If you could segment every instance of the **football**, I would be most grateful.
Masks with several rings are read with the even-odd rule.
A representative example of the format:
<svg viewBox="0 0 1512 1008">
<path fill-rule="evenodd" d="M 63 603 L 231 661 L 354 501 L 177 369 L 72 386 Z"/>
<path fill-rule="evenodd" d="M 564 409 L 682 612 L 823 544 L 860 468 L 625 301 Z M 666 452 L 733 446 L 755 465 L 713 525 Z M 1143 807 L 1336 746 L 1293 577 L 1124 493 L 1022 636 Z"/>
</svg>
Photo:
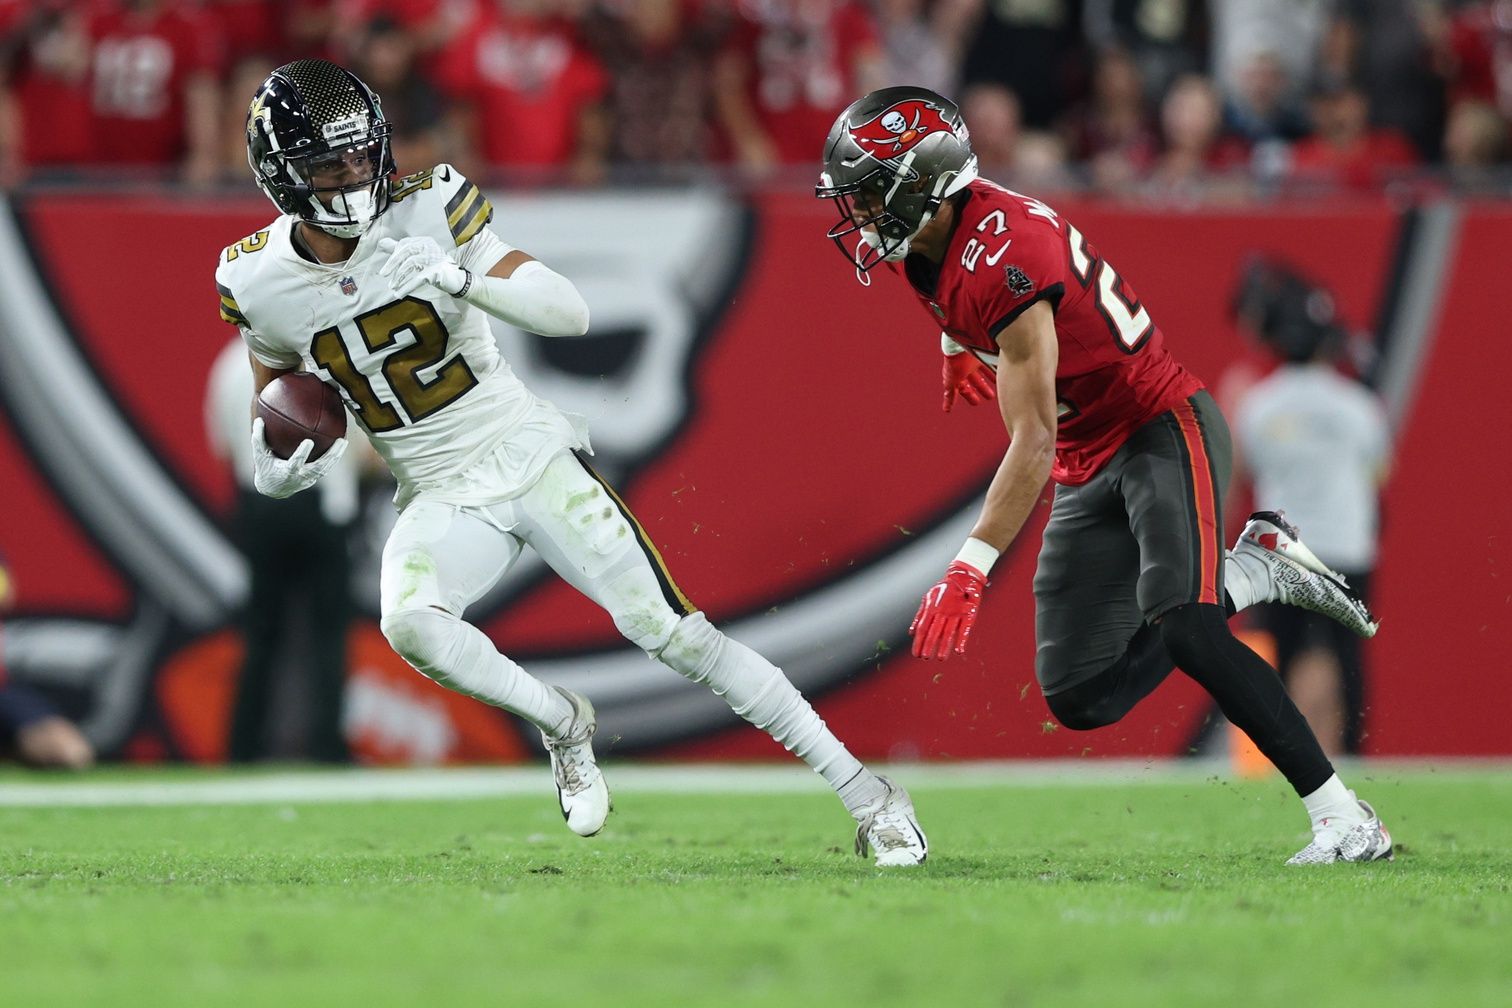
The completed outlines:
<svg viewBox="0 0 1512 1008">
<path fill-rule="evenodd" d="M 305 438 L 314 441 L 309 460 L 320 458 L 334 441 L 346 435 L 347 418 L 340 394 L 311 373 L 291 373 L 280 376 L 265 386 L 257 398 L 256 413 L 264 422 L 264 436 L 269 449 L 280 458 L 289 458 Z"/>
</svg>

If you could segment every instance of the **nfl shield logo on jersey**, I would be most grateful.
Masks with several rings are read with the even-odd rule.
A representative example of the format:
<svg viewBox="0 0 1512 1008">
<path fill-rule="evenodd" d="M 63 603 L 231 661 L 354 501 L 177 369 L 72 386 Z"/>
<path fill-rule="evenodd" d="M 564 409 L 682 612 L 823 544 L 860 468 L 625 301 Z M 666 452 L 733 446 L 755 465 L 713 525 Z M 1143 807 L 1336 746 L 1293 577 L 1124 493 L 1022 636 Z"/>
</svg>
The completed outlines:
<svg viewBox="0 0 1512 1008">
<path fill-rule="evenodd" d="M 345 295 L 354 296 L 357 292 L 357 286 L 353 277 L 349 275 L 344 277 L 340 280 L 340 289 Z"/>
</svg>

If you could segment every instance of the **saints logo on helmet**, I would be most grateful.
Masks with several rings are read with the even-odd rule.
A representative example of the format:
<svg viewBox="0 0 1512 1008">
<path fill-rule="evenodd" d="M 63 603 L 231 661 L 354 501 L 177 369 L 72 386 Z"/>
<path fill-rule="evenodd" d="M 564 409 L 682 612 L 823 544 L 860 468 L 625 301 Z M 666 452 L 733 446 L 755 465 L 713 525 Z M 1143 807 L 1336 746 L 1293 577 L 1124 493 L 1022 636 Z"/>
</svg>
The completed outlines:
<svg viewBox="0 0 1512 1008">
<path fill-rule="evenodd" d="M 249 107 L 246 123 L 248 160 L 259 185 L 279 209 L 341 238 L 359 237 L 389 206 L 389 181 L 395 170 L 390 147 L 391 124 L 384 117 L 378 96 L 350 71 L 324 60 L 299 60 L 276 69 L 260 86 Z"/>
<path fill-rule="evenodd" d="M 899 86 L 874 91 L 850 105 L 836 120 L 825 143 L 822 170 L 815 196 L 835 200 L 841 220 L 826 233 L 861 273 L 882 262 L 901 260 L 907 253 L 910 239 L 930 221 L 945 198 L 956 193 L 977 177 L 977 160 L 970 147 L 969 133 L 954 102 L 921 87 Z"/>
</svg>

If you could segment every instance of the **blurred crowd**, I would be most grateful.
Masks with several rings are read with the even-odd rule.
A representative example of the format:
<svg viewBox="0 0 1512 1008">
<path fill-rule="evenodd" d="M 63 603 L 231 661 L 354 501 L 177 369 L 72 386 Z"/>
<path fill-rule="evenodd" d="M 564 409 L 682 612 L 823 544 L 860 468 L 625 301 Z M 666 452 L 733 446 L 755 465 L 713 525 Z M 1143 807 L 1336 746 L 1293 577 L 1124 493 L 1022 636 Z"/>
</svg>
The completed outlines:
<svg viewBox="0 0 1512 1008">
<path fill-rule="evenodd" d="M 810 180 L 833 116 L 854 97 L 888 83 L 921 83 L 960 101 L 986 174 L 1032 190 L 1075 188 L 1170 200 L 1242 198 L 1283 188 L 1328 192 L 1426 186 L 1509 194 L 1509 124 L 1512 120 L 1512 0 L 411 0 L 0 0 L 0 188 L 36 181 L 174 177 L 196 187 L 246 183 L 243 115 L 256 86 L 272 68 L 298 57 L 326 57 L 350 66 L 380 93 L 394 127 L 400 171 L 420 170 L 444 159 L 490 183 L 571 185 L 675 181 L 714 171 L 749 179 Z"/>
</svg>

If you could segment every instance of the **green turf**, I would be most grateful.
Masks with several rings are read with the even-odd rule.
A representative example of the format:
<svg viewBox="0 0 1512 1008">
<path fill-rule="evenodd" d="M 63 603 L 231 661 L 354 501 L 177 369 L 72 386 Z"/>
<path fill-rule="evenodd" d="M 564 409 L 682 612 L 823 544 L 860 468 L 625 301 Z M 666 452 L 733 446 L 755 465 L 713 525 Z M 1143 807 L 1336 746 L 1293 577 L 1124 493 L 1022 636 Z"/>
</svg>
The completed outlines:
<svg viewBox="0 0 1512 1008">
<path fill-rule="evenodd" d="M 848 819 L 826 792 L 752 797 L 621 793 L 609 830 L 590 841 L 568 835 L 548 798 L 150 808 L 0 808 L 0 1005 L 506 1005 L 1055 1006 L 1232 1005 L 1505 1006 L 1512 1002 L 1511 775 L 1391 771 L 1352 778 L 1382 811 L 1402 847 L 1396 863 L 1300 870 L 1280 864 L 1304 839 L 1297 803 L 1280 782 L 1238 784 L 1199 778 L 1133 786 L 997 786 L 913 789 L 935 851 L 923 870 L 881 873 L 851 855 Z"/>
</svg>

